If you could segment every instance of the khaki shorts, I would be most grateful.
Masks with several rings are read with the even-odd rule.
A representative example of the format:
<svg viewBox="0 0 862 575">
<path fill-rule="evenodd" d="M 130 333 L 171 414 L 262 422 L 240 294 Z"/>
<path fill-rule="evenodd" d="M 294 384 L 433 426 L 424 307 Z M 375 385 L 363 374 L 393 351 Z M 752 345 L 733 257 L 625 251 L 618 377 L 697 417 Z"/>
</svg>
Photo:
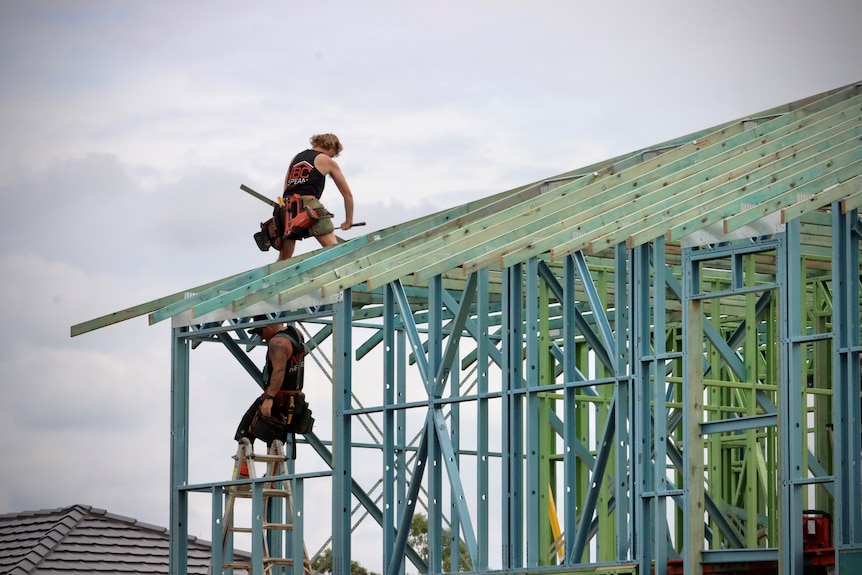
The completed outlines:
<svg viewBox="0 0 862 575">
<path fill-rule="evenodd" d="M 332 218 L 333 214 L 326 209 L 319 200 L 315 199 L 303 200 L 304 206 L 309 207 L 316 211 L 319 219 L 309 227 L 309 233 L 313 236 L 322 236 L 334 232 L 334 226 L 332 222 Z"/>
</svg>

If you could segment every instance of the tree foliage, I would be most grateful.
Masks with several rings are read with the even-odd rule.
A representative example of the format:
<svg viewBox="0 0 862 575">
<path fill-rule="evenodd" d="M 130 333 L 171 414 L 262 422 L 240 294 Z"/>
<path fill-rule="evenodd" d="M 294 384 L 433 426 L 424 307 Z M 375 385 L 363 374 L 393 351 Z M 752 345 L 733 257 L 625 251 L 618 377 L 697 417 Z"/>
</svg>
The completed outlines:
<svg viewBox="0 0 862 575">
<path fill-rule="evenodd" d="M 429 561 L 428 520 L 426 515 L 415 513 L 411 522 L 407 543 L 427 562 Z M 322 574 L 332 574 L 332 548 L 327 548 L 323 554 L 316 557 L 311 563 L 312 569 L 316 572 Z M 442 533 L 442 566 L 444 571 L 449 570 L 451 553 L 451 529 L 445 528 Z M 459 538 L 459 552 L 460 558 L 459 563 L 461 571 L 472 571 L 472 566 L 466 545 Z M 356 561 L 351 561 L 351 575 L 378 575 L 370 571 Z"/>
<path fill-rule="evenodd" d="M 333 574 L 333 567 L 332 548 L 327 548 L 324 552 L 324 553 L 314 558 L 311 563 L 311 566 L 314 572 L 321 574 Z M 351 575 L 379 575 L 371 571 L 370 571 L 356 561 L 351 561 Z"/>
<path fill-rule="evenodd" d="M 429 561 L 428 528 L 428 517 L 422 514 L 416 513 L 413 517 L 408 538 L 408 542 L 419 555 L 427 562 Z M 443 571 L 448 571 L 450 567 L 452 533 L 449 528 L 444 528 L 442 532 L 442 567 Z M 459 565 L 461 571 L 472 571 L 472 565 L 466 545 L 459 537 Z"/>
</svg>

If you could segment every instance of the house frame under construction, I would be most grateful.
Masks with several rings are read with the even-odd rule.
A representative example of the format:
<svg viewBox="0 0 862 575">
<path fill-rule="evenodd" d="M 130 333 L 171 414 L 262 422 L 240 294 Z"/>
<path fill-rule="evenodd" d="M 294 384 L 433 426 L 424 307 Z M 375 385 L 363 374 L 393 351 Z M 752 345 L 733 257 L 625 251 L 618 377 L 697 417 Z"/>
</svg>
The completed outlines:
<svg viewBox="0 0 862 575">
<path fill-rule="evenodd" d="M 382 572 L 679 574 L 724 573 L 862 573 L 862 391 L 860 387 L 860 207 L 862 203 L 862 84 L 854 84 L 341 243 L 194 288 L 71 327 L 73 336 L 141 315 L 172 322 L 171 513 L 172 574 L 185 575 L 189 496 L 212 494 L 214 541 L 223 520 L 226 478 L 190 486 L 188 464 L 190 356 L 199 345 L 220 345 L 261 385 L 261 371 L 248 354 L 258 343 L 246 329 L 267 323 L 294 322 L 307 336 L 307 347 L 331 379 L 332 424 L 297 439 L 318 457 L 293 478 L 293 530 L 268 541 L 268 552 L 301 559 L 305 490 L 312 481 L 329 485 L 333 573 L 349 573 L 357 525 L 379 532 Z M 427 555 L 409 546 L 409 526 L 417 511 L 428 517 Z M 254 536 L 262 532 L 268 511 L 255 508 Z"/>
</svg>

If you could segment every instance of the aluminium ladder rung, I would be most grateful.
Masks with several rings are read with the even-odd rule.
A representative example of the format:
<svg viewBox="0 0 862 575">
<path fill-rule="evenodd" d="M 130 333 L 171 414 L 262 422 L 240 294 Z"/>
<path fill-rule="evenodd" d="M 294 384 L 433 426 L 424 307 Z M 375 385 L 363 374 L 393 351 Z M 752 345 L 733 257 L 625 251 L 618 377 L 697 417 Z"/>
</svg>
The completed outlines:
<svg viewBox="0 0 862 575">
<path fill-rule="evenodd" d="M 271 530 L 292 531 L 293 529 L 293 523 L 266 523 L 263 525 L 263 529 L 267 530 Z"/>
<path fill-rule="evenodd" d="M 273 454 L 251 454 L 250 456 L 253 460 L 263 462 L 282 462 L 287 461 L 287 457 L 285 455 Z"/>
<path fill-rule="evenodd" d="M 273 557 L 269 558 L 265 558 L 263 561 L 264 563 L 268 563 L 271 565 L 276 565 L 293 566 L 294 562 L 293 559 L 287 558 L 278 558 Z"/>
<path fill-rule="evenodd" d="M 251 571 L 251 561 L 233 561 L 231 562 L 224 562 L 224 569 L 230 568 L 246 570 Z M 276 565 L 293 566 L 293 560 L 286 558 L 264 558 L 263 561 L 264 564 Z"/>
<path fill-rule="evenodd" d="M 264 489 L 263 492 L 264 497 L 276 497 L 289 498 L 293 495 L 290 489 Z M 250 489 L 248 490 L 241 490 L 236 493 L 236 498 L 248 499 L 252 497 L 252 493 Z"/>
<path fill-rule="evenodd" d="M 273 530 L 292 531 L 293 527 L 292 523 L 267 523 L 263 524 L 263 530 Z M 235 533 L 245 533 L 249 534 L 253 532 L 251 527 L 230 527 L 229 530 Z"/>
<path fill-rule="evenodd" d="M 269 558 L 264 558 L 263 561 L 265 563 L 292 566 L 294 562 L 292 558 L 278 558 L 273 557 Z M 227 568 L 250 569 L 251 565 L 250 561 L 232 561 L 230 562 L 225 562 L 223 567 Z"/>
</svg>

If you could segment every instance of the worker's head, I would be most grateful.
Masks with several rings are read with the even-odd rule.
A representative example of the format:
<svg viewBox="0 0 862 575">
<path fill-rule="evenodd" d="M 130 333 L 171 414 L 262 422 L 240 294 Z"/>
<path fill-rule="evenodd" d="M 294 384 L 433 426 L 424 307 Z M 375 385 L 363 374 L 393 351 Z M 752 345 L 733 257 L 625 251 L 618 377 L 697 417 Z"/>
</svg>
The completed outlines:
<svg viewBox="0 0 862 575">
<path fill-rule="evenodd" d="M 273 336 L 285 327 L 282 323 L 258 326 L 248 330 L 248 334 L 251 336 L 255 335 L 259 336 L 261 340 L 268 341 Z M 266 316 L 263 315 L 259 316 L 255 316 L 252 320 L 257 321 L 266 319 Z"/>
<path fill-rule="evenodd" d="M 271 338 L 285 327 L 284 324 L 272 324 L 270 325 L 264 326 L 260 329 L 259 334 L 263 341 L 268 342 Z"/>
<path fill-rule="evenodd" d="M 337 136 L 328 132 L 327 134 L 323 134 L 313 135 L 310 139 L 311 146 L 329 151 L 331 155 L 330 157 L 337 157 L 343 149 L 343 146 Z"/>
</svg>

